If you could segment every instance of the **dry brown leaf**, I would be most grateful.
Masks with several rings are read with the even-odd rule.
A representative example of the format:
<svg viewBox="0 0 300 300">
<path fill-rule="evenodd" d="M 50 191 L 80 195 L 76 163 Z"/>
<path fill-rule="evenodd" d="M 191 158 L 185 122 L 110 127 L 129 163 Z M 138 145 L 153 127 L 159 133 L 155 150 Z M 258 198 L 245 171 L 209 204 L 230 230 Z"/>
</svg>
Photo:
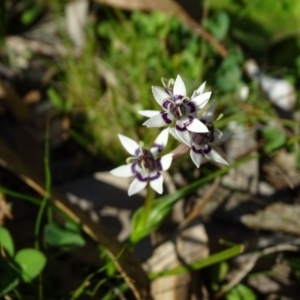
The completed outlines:
<svg viewBox="0 0 300 300">
<path fill-rule="evenodd" d="M 157 247 L 154 251 L 152 256 L 145 264 L 145 268 L 150 272 L 159 272 L 173 268 L 183 264 L 189 264 L 196 260 L 206 258 L 209 254 L 208 245 L 207 247 L 208 238 L 203 224 L 198 220 L 189 227 L 181 231 L 171 240 L 169 240 Z M 189 272 L 183 274 L 157 278 L 152 283 L 151 288 L 152 294 L 155 300 L 163 300 L 168 299 L 177 300 L 188 299 L 191 291 L 190 288 L 190 284 L 191 278 Z"/>
</svg>

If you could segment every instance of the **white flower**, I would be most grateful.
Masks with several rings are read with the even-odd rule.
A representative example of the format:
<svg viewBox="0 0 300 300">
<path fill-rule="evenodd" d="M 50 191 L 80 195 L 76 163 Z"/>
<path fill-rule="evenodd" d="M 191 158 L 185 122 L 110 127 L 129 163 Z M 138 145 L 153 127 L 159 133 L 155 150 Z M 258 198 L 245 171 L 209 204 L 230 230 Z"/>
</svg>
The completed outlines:
<svg viewBox="0 0 300 300">
<path fill-rule="evenodd" d="M 110 173 L 116 176 L 125 177 L 135 176 L 136 177 L 129 186 L 128 193 L 129 196 L 137 193 L 146 187 L 149 182 L 151 186 L 157 193 L 161 194 L 163 190 L 163 177 L 160 172 L 169 168 L 172 162 L 173 154 L 167 154 L 161 157 L 158 157 L 159 153 L 163 150 L 167 143 L 168 139 L 168 130 L 164 129 L 158 136 L 150 149 L 143 148 L 143 143 L 137 143 L 133 140 L 123 135 L 119 134 L 119 138 L 123 146 L 132 157 L 130 157 L 126 160 L 127 164 L 116 168 L 110 171 Z"/>
<path fill-rule="evenodd" d="M 191 98 L 186 96 L 186 88 L 184 82 L 178 74 L 173 87 L 171 87 L 172 81 L 171 79 L 168 84 L 163 83 L 165 88 L 157 87 L 152 87 L 152 90 L 154 97 L 158 103 L 163 109 L 163 111 L 157 111 L 147 110 L 139 111 L 140 114 L 150 118 L 142 124 L 151 127 L 161 127 L 166 125 L 170 125 L 174 119 L 176 122 L 175 130 L 179 139 L 186 143 L 190 143 L 190 136 L 189 131 L 194 132 L 208 132 L 207 128 L 201 121 L 196 118 L 197 111 L 206 105 L 211 95 L 211 92 L 203 93 L 205 85 L 205 83 L 201 85 Z"/>
<path fill-rule="evenodd" d="M 202 133 L 190 132 L 191 143 L 187 144 L 190 148 L 190 155 L 192 160 L 199 169 L 202 161 L 203 156 L 211 160 L 224 164 L 228 165 L 228 162 L 220 156 L 220 155 L 217 151 L 213 149 L 213 146 L 221 143 L 225 141 L 230 138 L 232 134 L 227 132 L 222 132 L 216 129 L 215 128 L 212 122 L 215 109 L 215 104 L 212 104 L 206 112 L 201 116 L 200 120 L 206 125 L 208 129 L 208 133 Z M 180 140 L 175 129 L 170 127 L 169 131 L 176 139 Z"/>
</svg>

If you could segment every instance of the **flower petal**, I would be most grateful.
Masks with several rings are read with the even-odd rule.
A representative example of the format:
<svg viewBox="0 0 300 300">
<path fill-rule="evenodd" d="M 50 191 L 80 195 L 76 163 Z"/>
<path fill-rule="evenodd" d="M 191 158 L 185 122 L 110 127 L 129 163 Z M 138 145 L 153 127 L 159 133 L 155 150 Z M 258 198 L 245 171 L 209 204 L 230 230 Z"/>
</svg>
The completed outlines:
<svg viewBox="0 0 300 300">
<path fill-rule="evenodd" d="M 150 118 L 156 115 L 160 114 L 160 111 L 148 110 L 141 110 L 143 111 L 139 111 L 137 112 L 143 116 Z"/>
<path fill-rule="evenodd" d="M 183 129 L 178 126 L 175 127 L 175 132 L 178 139 L 180 141 L 184 143 L 190 147 L 192 142 L 191 137 L 191 135 L 189 131 L 185 128 Z"/>
<path fill-rule="evenodd" d="M 181 77 L 179 76 L 181 75 L 177 75 L 174 85 L 173 90 L 173 94 L 176 95 L 186 96 L 186 88 L 184 83 Z"/>
<path fill-rule="evenodd" d="M 150 181 L 150 185 L 157 193 L 162 194 L 163 190 L 163 177 L 160 173 L 160 176 L 155 179 Z"/>
<path fill-rule="evenodd" d="M 178 138 L 175 131 L 175 127 L 169 127 L 168 130 L 169 128 L 169 132 L 177 141 L 178 139 Z"/>
<path fill-rule="evenodd" d="M 203 82 L 197 90 L 196 94 L 197 92 L 197 96 L 198 95 L 202 94 L 205 88 L 206 82 Z"/>
<path fill-rule="evenodd" d="M 209 131 L 205 124 L 204 124 L 199 120 L 195 118 L 191 117 L 189 117 L 189 123 L 188 121 L 185 125 L 189 131 L 194 132 L 205 133 Z"/>
<path fill-rule="evenodd" d="M 135 141 L 130 138 L 120 134 L 118 134 L 118 136 L 123 146 L 130 155 L 136 156 L 136 152 L 139 148 L 139 145 Z"/>
<path fill-rule="evenodd" d="M 152 117 L 142 124 L 148 127 L 161 127 L 167 125 L 171 123 L 173 119 L 173 117 L 172 115 L 165 112 L 161 112 L 161 113 Z"/>
<path fill-rule="evenodd" d="M 166 129 L 162 130 L 155 140 L 154 142 L 154 146 L 160 146 L 158 147 L 163 148 L 160 151 L 164 148 L 165 148 L 166 144 L 167 146 L 169 131 L 167 127 Z"/>
<path fill-rule="evenodd" d="M 207 157 L 207 158 L 223 164 L 228 165 L 230 164 L 226 161 L 226 160 L 222 158 L 218 152 L 213 149 L 207 154 L 204 155 Z"/>
<path fill-rule="evenodd" d="M 160 161 L 161 170 L 164 170 L 165 171 L 169 169 L 171 165 L 173 157 L 173 153 L 168 153 L 170 154 L 167 154 L 163 156 L 159 159 Z"/>
<path fill-rule="evenodd" d="M 122 177 L 129 177 L 134 175 L 134 173 L 132 171 L 132 163 L 130 164 L 122 165 L 110 171 L 111 174 L 115 176 Z"/>
<path fill-rule="evenodd" d="M 170 95 L 163 89 L 159 87 L 152 86 L 152 92 L 155 99 L 160 106 L 162 106 L 163 101 L 170 98 Z"/>
<path fill-rule="evenodd" d="M 211 96 L 211 92 L 207 92 L 203 94 L 201 94 L 199 95 L 194 98 L 193 97 L 191 101 L 194 102 L 197 108 L 197 110 L 201 109 L 202 108 L 206 105 L 209 100 Z"/>
<path fill-rule="evenodd" d="M 149 181 L 140 181 L 139 179 L 135 178 L 131 183 L 128 190 L 128 195 L 131 196 L 139 192 L 146 187 L 146 186 L 148 182 Z"/>
<path fill-rule="evenodd" d="M 190 156 L 195 165 L 199 168 L 201 164 L 202 158 L 202 154 L 194 152 L 191 148 L 190 152 Z"/>
<path fill-rule="evenodd" d="M 207 122 L 212 122 L 215 111 L 216 105 L 216 103 L 212 103 L 208 109 L 204 112 L 200 119 L 203 120 L 205 120 Z"/>
</svg>

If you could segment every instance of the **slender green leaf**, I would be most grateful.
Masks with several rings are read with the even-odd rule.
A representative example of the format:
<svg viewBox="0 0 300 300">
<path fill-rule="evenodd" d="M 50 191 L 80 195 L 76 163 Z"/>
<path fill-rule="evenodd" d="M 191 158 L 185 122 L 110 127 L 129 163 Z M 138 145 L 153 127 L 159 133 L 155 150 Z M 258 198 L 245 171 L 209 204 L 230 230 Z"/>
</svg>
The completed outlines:
<svg viewBox="0 0 300 300">
<path fill-rule="evenodd" d="M 222 251 L 218 253 L 212 255 L 205 259 L 198 260 L 194 262 L 187 266 L 179 266 L 169 270 L 161 271 L 163 272 L 149 274 L 150 279 L 155 279 L 161 277 L 175 275 L 184 273 L 191 270 L 198 270 L 209 266 L 226 260 L 238 255 L 239 254 L 243 251 L 243 247 L 239 245 L 237 245 Z"/>
</svg>

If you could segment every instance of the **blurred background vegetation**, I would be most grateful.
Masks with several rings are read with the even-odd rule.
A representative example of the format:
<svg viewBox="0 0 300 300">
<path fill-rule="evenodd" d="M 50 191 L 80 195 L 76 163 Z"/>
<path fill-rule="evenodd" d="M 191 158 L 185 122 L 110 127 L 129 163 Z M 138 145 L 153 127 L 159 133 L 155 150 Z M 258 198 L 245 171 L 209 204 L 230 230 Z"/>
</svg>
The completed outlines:
<svg viewBox="0 0 300 300">
<path fill-rule="evenodd" d="M 160 77 L 173 78 L 178 74 L 182 75 L 190 92 L 203 81 L 207 81 L 207 90 L 213 90 L 212 100 L 217 101 L 219 109 L 227 116 L 238 113 L 237 119 L 246 123 L 257 116 L 250 116 L 244 113 L 239 102 L 239 96 L 243 86 L 250 88 L 248 103 L 258 105 L 266 113 L 272 114 L 268 102 L 261 101 L 264 95 L 259 93 L 257 83 L 251 83 L 242 66 L 247 58 L 254 58 L 265 72 L 288 79 L 297 87 L 299 83 L 300 62 L 299 49 L 300 45 L 299 34 L 300 7 L 297 0 L 265 1 L 232 1 L 182 1 L 180 7 L 176 2 L 165 1 L 163 6 L 157 1 L 144 3 L 120 1 L 120 7 L 113 1 L 6 1 L 1 1 L 1 62 L 16 73 L 20 80 L 28 81 L 33 85 L 40 84 L 43 94 L 33 106 L 47 101 L 61 113 L 67 115 L 71 123 L 70 130 L 71 136 L 92 152 L 118 163 L 124 159 L 116 134 L 122 133 L 137 139 L 145 139 L 149 144 L 159 132 L 155 129 L 147 130 L 141 126 L 143 119 L 136 112 L 140 109 L 158 109 L 151 92 L 151 85 L 161 85 Z M 21 97 L 30 91 L 31 86 L 19 84 L 16 88 Z M 199 28 L 206 31 L 210 38 L 205 39 L 199 33 Z M 225 52 L 217 49 L 211 39 L 220 43 Z"/>
</svg>

